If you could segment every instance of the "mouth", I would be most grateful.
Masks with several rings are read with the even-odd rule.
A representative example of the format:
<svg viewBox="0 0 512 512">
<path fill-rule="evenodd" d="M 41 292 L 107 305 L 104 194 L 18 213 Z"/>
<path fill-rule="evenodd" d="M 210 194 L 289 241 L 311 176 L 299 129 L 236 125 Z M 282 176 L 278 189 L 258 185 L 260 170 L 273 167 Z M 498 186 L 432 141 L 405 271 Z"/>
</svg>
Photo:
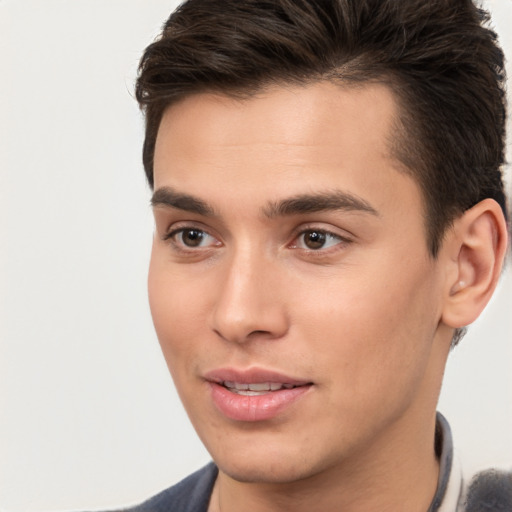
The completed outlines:
<svg viewBox="0 0 512 512">
<path fill-rule="evenodd" d="M 287 409 L 307 395 L 314 383 L 303 380 L 298 380 L 278 373 L 255 369 L 244 371 L 226 369 L 212 372 L 206 376 L 211 392 L 211 399 L 218 411 L 228 419 L 245 422 L 252 422 L 272 419 L 280 415 Z"/>
</svg>

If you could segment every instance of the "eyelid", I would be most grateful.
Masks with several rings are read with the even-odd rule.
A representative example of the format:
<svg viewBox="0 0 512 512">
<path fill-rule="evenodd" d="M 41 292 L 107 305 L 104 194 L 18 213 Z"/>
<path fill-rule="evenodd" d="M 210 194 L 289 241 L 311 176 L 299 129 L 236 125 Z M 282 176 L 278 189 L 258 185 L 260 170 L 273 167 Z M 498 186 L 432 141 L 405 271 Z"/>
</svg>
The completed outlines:
<svg viewBox="0 0 512 512">
<path fill-rule="evenodd" d="M 212 234 L 210 229 L 204 225 L 200 222 L 192 220 L 187 220 L 185 221 L 177 221 L 173 222 L 166 228 L 161 236 L 162 240 L 168 240 L 177 233 L 186 230 L 196 230 L 201 231 L 215 238 L 219 238 Z"/>
<path fill-rule="evenodd" d="M 292 235 L 294 239 L 300 235 L 310 231 L 316 231 L 324 233 L 341 239 L 347 241 L 353 241 L 355 235 L 345 229 L 338 228 L 334 227 L 326 226 L 322 223 L 305 223 L 307 224 L 302 224 L 295 229 Z"/>
</svg>

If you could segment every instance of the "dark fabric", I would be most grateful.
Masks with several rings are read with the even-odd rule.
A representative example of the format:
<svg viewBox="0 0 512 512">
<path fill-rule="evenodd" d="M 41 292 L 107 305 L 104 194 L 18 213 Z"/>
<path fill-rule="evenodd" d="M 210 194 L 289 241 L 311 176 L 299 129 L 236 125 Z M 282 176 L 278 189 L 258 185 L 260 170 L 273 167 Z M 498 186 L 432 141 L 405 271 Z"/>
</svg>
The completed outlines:
<svg viewBox="0 0 512 512">
<path fill-rule="evenodd" d="M 217 468 L 212 462 L 203 468 L 192 474 L 177 484 L 163 491 L 147 501 L 141 504 L 131 508 L 122 510 L 124 512 L 207 512 L 208 506 L 214 483 L 218 473 Z"/>
<path fill-rule="evenodd" d="M 442 414 L 438 412 L 436 419 L 435 446 L 436 454 L 439 460 L 440 468 L 437 489 L 431 504 L 427 512 L 436 512 L 442 504 L 446 491 L 452 467 L 453 457 L 453 443 L 451 431 L 449 424 Z"/>
<path fill-rule="evenodd" d="M 477 474 L 471 481 L 467 495 L 464 512 L 496 512 L 500 511 L 507 512 L 512 512 L 512 472 L 501 471 L 494 469 L 490 469 Z"/>
</svg>

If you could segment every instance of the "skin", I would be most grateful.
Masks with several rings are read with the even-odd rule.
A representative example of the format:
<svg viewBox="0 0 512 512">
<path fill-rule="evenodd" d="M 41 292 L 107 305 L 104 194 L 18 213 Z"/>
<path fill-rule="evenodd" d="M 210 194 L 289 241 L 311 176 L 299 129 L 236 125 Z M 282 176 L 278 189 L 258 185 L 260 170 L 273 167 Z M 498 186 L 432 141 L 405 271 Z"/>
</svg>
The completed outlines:
<svg viewBox="0 0 512 512">
<path fill-rule="evenodd" d="M 392 93 L 381 84 L 347 89 L 326 82 L 305 86 L 274 87 L 244 101 L 210 93 L 191 96 L 168 108 L 160 125 L 155 152 L 155 233 L 149 276 L 150 305 L 158 337 L 174 382 L 195 429 L 220 469 L 209 510 L 214 511 L 340 510 L 349 511 L 426 511 L 437 486 L 438 466 L 433 447 L 436 404 L 454 325 L 444 322 L 450 288 L 457 279 L 456 251 L 449 235 L 436 260 L 429 256 L 425 235 L 423 198 L 415 181 L 404 172 L 389 150 L 397 108 Z M 308 392 L 277 416 L 266 421 L 246 422 L 228 419 L 214 406 L 205 375 L 212 370 L 227 367 L 240 369 L 263 368 L 313 383 Z M 327 208 L 321 211 L 281 211 L 275 205 L 296 196 L 333 194 L 347 194 L 369 208 Z M 311 231 L 327 234 L 318 244 Z M 190 242 L 200 231 L 201 243 Z"/>
</svg>

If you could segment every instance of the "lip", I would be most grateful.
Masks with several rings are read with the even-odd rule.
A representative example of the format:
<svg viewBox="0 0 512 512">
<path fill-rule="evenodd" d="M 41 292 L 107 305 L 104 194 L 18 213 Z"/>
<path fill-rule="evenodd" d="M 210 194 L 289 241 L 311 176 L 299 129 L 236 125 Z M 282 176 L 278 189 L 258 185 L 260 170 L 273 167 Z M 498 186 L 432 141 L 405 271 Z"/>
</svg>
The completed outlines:
<svg viewBox="0 0 512 512">
<path fill-rule="evenodd" d="M 278 372 L 255 368 L 244 370 L 226 368 L 212 371 L 205 374 L 205 379 L 210 388 L 212 400 L 217 409 L 225 416 L 232 420 L 246 422 L 254 422 L 268 420 L 276 417 L 307 393 L 312 387 L 312 382 L 288 376 Z M 241 395 L 231 391 L 224 386 L 223 382 L 235 382 L 241 384 L 277 383 L 291 385 L 296 387 L 265 392 L 260 395 L 253 396 Z"/>
</svg>

